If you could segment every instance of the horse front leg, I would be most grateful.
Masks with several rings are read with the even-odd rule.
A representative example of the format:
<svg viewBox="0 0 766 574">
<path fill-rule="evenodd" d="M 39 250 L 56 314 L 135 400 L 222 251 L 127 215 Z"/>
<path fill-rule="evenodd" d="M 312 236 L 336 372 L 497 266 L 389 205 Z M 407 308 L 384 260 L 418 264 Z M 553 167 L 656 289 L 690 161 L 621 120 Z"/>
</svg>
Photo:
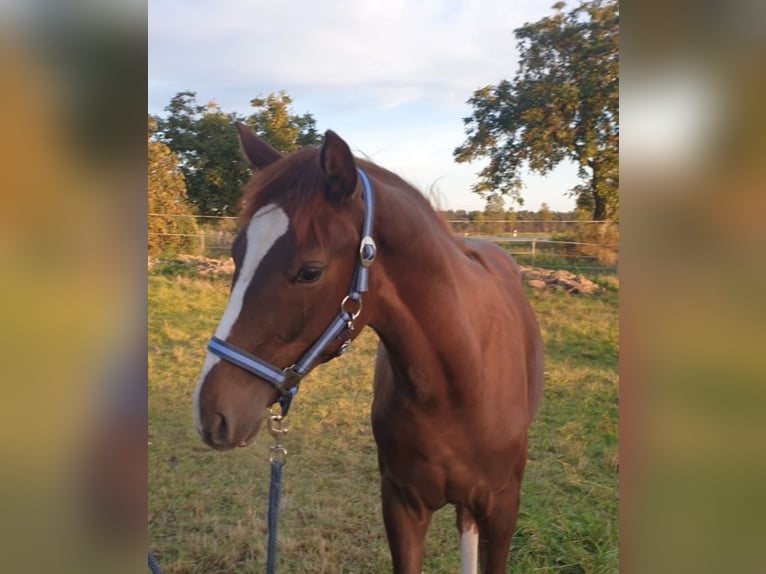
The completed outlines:
<svg viewBox="0 0 766 574">
<path fill-rule="evenodd" d="M 421 574 L 422 568 L 425 536 L 432 516 L 432 512 L 415 492 L 410 489 L 396 485 L 392 480 L 382 476 L 382 503 L 384 522 L 393 564 L 393 574 Z"/>
<path fill-rule="evenodd" d="M 461 574 L 478 574 L 478 539 L 479 541 L 478 527 L 472 514 L 467 508 L 457 505 L 456 508 L 458 530 L 460 534 L 461 558 Z"/>
<path fill-rule="evenodd" d="M 477 521 L 480 539 L 479 546 L 479 554 L 481 569 L 481 574 L 502 574 L 506 572 L 511 543 L 515 528 L 519 509 L 520 493 L 519 482 L 514 487 L 510 487 L 504 495 L 495 499 L 492 510 L 482 519 Z"/>
</svg>

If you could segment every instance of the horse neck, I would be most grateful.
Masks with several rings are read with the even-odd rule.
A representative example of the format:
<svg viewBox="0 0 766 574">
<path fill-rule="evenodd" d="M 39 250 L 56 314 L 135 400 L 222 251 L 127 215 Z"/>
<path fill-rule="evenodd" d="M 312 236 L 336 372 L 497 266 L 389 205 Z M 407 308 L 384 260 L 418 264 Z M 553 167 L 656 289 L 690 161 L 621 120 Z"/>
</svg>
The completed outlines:
<svg viewBox="0 0 766 574">
<path fill-rule="evenodd" d="M 405 384 L 419 384 L 418 392 L 429 392 L 435 389 L 423 389 L 424 385 L 438 386 L 460 378 L 460 373 L 476 372 L 476 354 L 472 352 L 470 319 L 465 308 L 470 262 L 452 234 L 417 192 L 396 186 L 376 183 L 377 214 L 375 224 L 375 236 L 378 243 L 378 258 L 372 268 L 371 290 L 364 304 L 372 308 L 369 324 L 376 331 L 386 348 L 390 362 Z"/>
</svg>

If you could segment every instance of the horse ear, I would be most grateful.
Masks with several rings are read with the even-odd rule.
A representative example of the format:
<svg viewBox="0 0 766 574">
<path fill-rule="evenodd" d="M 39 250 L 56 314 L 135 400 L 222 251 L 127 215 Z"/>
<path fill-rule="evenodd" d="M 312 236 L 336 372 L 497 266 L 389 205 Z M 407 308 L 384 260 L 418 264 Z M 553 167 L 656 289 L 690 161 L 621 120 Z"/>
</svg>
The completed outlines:
<svg viewBox="0 0 766 574">
<path fill-rule="evenodd" d="M 260 169 L 264 168 L 282 158 L 281 154 L 265 141 L 255 135 L 247 126 L 240 122 L 234 122 L 239 135 L 240 147 L 244 156 L 253 167 Z"/>
<path fill-rule="evenodd" d="M 325 138 L 320 153 L 320 162 L 321 168 L 328 180 L 327 193 L 328 198 L 335 203 L 339 203 L 350 197 L 354 192 L 357 182 L 357 172 L 353 156 L 347 143 L 334 132 L 329 129 L 325 134 Z"/>
</svg>

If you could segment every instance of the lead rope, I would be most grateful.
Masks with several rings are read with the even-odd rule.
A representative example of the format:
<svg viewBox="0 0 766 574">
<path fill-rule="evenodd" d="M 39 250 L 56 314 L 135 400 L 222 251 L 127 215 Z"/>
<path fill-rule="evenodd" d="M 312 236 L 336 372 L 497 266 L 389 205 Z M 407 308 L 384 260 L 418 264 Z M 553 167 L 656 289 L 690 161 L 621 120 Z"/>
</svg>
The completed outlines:
<svg viewBox="0 0 766 574">
<path fill-rule="evenodd" d="M 269 413 L 269 433 L 275 438 L 275 443 L 270 450 L 270 461 L 271 475 L 269 491 L 268 528 L 268 536 L 266 574 L 275 574 L 276 570 L 278 520 L 280 502 L 281 498 L 282 470 L 286 461 L 287 451 L 281 443 L 282 439 L 288 430 L 284 422 L 284 418 L 287 414 L 284 408 L 281 415 L 270 408 Z"/>
<path fill-rule="evenodd" d="M 153 574 L 164 574 L 160 567 L 159 564 L 150 549 L 148 553 L 148 565 L 150 569 Z"/>
</svg>

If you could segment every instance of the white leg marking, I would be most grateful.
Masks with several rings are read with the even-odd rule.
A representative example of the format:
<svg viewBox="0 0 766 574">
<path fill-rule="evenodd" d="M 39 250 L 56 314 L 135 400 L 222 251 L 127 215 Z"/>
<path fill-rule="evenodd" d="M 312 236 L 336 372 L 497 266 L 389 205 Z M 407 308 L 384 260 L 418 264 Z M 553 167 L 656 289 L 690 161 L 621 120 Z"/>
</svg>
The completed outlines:
<svg viewBox="0 0 766 574">
<path fill-rule="evenodd" d="M 245 293 L 251 282 L 263 258 L 280 237 L 286 233 L 289 225 L 289 219 L 283 210 L 275 204 L 270 204 L 258 210 L 251 219 L 247 229 L 247 245 L 241 268 L 236 282 L 232 289 L 227 307 L 215 332 L 215 336 L 221 339 L 226 340 L 241 311 Z M 208 352 L 193 396 L 195 423 L 197 429 L 201 430 L 199 399 L 202 387 L 207 375 L 220 358 Z"/>
<path fill-rule="evenodd" d="M 477 574 L 478 570 L 478 530 L 475 524 L 471 526 L 472 527 L 461 534 L 461 574 Z"/>
</svg>

